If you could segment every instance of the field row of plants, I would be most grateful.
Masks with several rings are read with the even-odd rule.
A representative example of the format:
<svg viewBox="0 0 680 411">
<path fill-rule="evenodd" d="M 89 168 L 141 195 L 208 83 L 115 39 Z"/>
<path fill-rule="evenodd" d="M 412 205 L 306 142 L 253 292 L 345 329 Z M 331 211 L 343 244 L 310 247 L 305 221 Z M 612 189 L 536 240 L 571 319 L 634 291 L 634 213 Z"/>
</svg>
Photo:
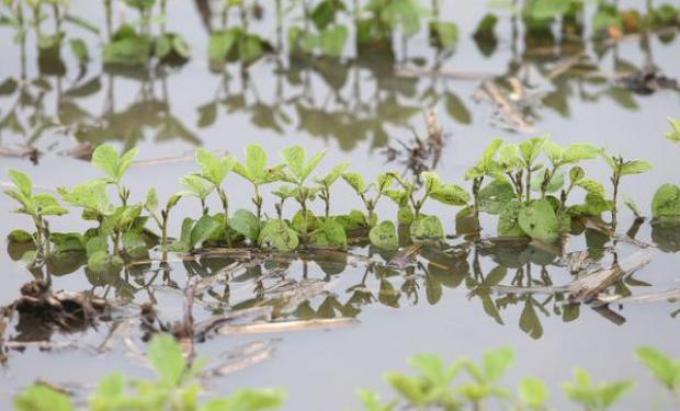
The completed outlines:
<svg viewBox="0 0 680 411">
<path fill-rule="evenodd" d="M 35 191 L 30 176 L 12 169 L 9 174 L 15 187 L 4 192 L 20 205 L 16 212 L 29 216 L 34 223 L 35 231 L 14 230 L 9 235 L 10 243 L 27 243 L 33 246 L 23 257 L 31 266 L 39 266 L 53 255 L 73 251 L 87 252 L 89 270 L 99 272 L 122 268 L 126 261 L 148 257 L 149 251 L 158 245 L 161 251 L 186 253 L 212 247 L 253 247 L 288 252 L 300 249 L 346 249 L 352 245 L 370 244 L 381 250 L 396 250 L 401 246 L 419 242 L 442 243 L 448 235 L 439 216 L 424 213 L 427 203 L 436 202 L 457 208 L 456 221 L 464 223 L 478 239 L 481 232 L 479 213 L 497 216 L 497 235 L 510 238 L 529 238 L 540 242 L 558 244 L 581 220 L 590 219 L 615 233 L 622 181 L 626 176 L 642 173 L 652 168 L 650 163 L 610 155 L 600 148 L 586 144 L 559 145 L 546 137 L 537 137 L 513 144 L 494 139 L 479 160 L 464 176 L 470 189 L 443 180 L 436 172 L 426 171 L 411 179 L 393 172 L 383 172 L 369 182 L 362 174 L 351 171 L 347 161 L 336 165 L 324 176 L 316 173 L 324 158 L 325 152 L 308 155 L 301 146 L 290 146 L 281 151 L 281 164 L 270 164 L 266 151 L 258 145 L 247 146 L 243 162 L 233 155 L 221 156 L 203 149 L 198 150 L 196 156 L 198 171 L 180 178 L 182 189 L 162 202 L 153 187 L 145 196 L 133 195 L 124 182 L 126 173 L 138 154 L 137 148 L 121 154 L 111 145 L 100 145 L 94 152 L 91 163 L 104 174 L 101 178 L 58 189 L 60 197 Z M 680 186 L 670 183 L 659 186 L 651 205 L 654 224 L 674 225 L 680 221 Z M 227 178 L 234 174 L 252 185 L 251 208 L 231 212 Z M 50 219 L 68 213 L 67 206 L 82 210 L 82 220 L 92 225 L 84 232 L 53 232 L 50 228 Z M 340 182 L 349 185 L 364 207 L 345 214 L 333 214 L 333 187 Z M 171 216 L 178 202 L 191 200 L 201 204 L 202 215 L 183 218 L 179 235 L 173 238 L 168 231 Z M 612 169 L 608 190 L 602 182 L 589 178 L 584 164 L 591 160 L 603 161 Z M 398 210 L 396 220 L 377 216 L 376 207 L 382 201 L 392 201 Z M 643 214 L 631 199 L 624 202 L 641 219 Z M 274 204 L 265 204 L 264 187 L 270 188 Z M 672 120 L 673 129 L 668 137 L 677 136 L 680 131 L 679 122 Z M 221 210 L 211 210 L 209 204 L 212 197 L 218 200 Z M 312 211 L 316 205 L 323 210 L 318 216 Z M 292 201 L 297 207 L 293 210 L 286 210 Z"/>
<path fill-rule="evenodd" d="M 441 0 L 434 0 L 427 6 L 420 0 L 376 0 L 364 1 L 323 0 L 317 1 L 277 0 L 271 9 L 254 0 L 230 0 L 219 2 L 208 2 L 208 14 L 203 17 L 211 32 L 207 53 L 212 63 L 235 62 L 253 63 L 269 52 L 285 49 L 293 53 L 339 56 L 346 50 L 353 34 L 357 54 L 380 52 L 393 53 L 393 42 L 411 37 L 426 28 L 432 46 L 440 50 L 452 50 L 458 40 L 458 27 L 454 22 L 443 19 Z M 69 35 L 65 26 L 72 25 L 105 39 L 101 57 L 105 65 L 142 66 L 153 61 L 163 64 L 180 64 L 190 58 L 191 48 L 180 33 L 168 31 L 166 27 L 168 8 L 173 6 L 166 0 L 102 0 L 106 33 L 100 33 L 100 24 L 71 13 L 68 0 L 3 0 L 0 23 L 13 28 L 20 39 L 32 31 L 36 37 L 41 61 L 59 61 L 63 45 L 68 44 L 73 54 L 82 65 L 92 58 L 84 38 Z M 520 16 L 530 34 L 548 36 L 556 21 L 560 21 L 565 36 L 582 36 L 585 19 L 590 19 L 596 37 L 619 37 L 623 34 L 678 25 L 679 9 L 667 3 L 655 7 L 650 0 L 644 13 L 636 9 L 619 10 L 616 2 L 599 0 L 596 12 L 587 17 L 583 1 L 577 0 L 550 0 L 508 1 L 498 4 L 513 16 Z M 496 43 L 495 29 L 499 18 L 490 12 L 482 18 L 474 34 L 475 40 Z M 252 26 L 265 17 L 276 22 L 276 39 L 266 38 Z M 114 19 L 119 3 L 135 14 L 135 18 Z M 272 9 L 274 17 L 264 16 Z"/>
<path fill-rule="evenodd" d="M 147 357 L 158 377 L 154 380 L 129 379 L 121 373 L 115 373 L 101 380 L 93 394 L 80 406 L 68 395 L 48 385 L 39 383 L 25 389 L 13 398 L 16 411 L 71 411 L 77 409 L 87 409 L 95 411 L 165 410 L 182 411 L 252 411 L 278 409 L 285 402 L 285 391 L 272 389 L 240 390 L 227 397 L 207 398 L 201 386 L 201 378 L 208 362 L 202 359 L 190 363 L 184 358 L 181 347 L 172 337 L 161 335 L 155 337 L 149 346 Z M 446 410 L 483 409 L 491 401 L 495 401 L 504 410 L 548 410 L 551 399 L 550 389 L 539 377 L 528 377 L 521 380 L 517 389 L 513 390 L 502 384 L 502 379 L 515 360 L 514 351 L 508 347 L 487 352 L 479 364 L 465 358 L 446 364 L 440 357 L 430 354 L 419 355 L 410 359 L 410 364 L 418 371 L 415 376 L 392 372 L 384 376 L 397 395 L 396 399 L 384 403 L 375 391 L 359 390 L 359 396 L 365 411 L 417 410 Z M 572 380 L 563 383 L 562 388 L 568 399 L 579 408 L 589 411 L 602 411 L 610 409 L 636 386 L 633 380 L 595 382 L 584 368 L 576 368 Z M 641 347 L 636 350 L 637 359 L 650 371 L 656 382 L 676 399 L 680 393 L 680 361 L 672 358 L 652 347 Z"/>
</svg>

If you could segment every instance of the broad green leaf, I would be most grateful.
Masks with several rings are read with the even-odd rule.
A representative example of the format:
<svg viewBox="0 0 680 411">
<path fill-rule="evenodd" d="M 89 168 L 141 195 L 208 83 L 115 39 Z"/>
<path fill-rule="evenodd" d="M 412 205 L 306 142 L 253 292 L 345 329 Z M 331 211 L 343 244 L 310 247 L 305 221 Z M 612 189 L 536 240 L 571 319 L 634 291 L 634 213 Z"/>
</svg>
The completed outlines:
<svg viewBox="0 0 680 411">
<path fill-rule="evenodd" d="M 493 215 L 501 213 L 508 203 L 515 199 L 516 197 L 513 185 L 506 180 L 497 179 L 488 184 L 479 191 L 478 196 L 480 210 Z"/>
<path fill-rule="evenodd" d="M 343 226 L 337 222 L 331 219 L 321 222 L 317 229 L 312 232 L 310 236 L 310 242 L 313 247 L 325 249 L 329 248 L 332 249 L 343 249 L 347 248 L 347 237 Z"/>
<path fill-rule="evenodd" d="M 680 386 L 680 362 L 673 359 L 666 355 L 658 349 L 647 346 L 637 348 L 636 353 L 638 358 L 652 373 L 655 378 L 667 388 L 672 391 L 677 390 Z"/>
<path fill-rule="evenodd" d="M 247 210 L 239 209 L 234 214 L 229 220 L 229 226 L 237 232 L 247 238 L 254 244 L 256 243 L 259 236 L 260 228 L 260 223 L 255 214 Z"/>
<path fill-rule="evenodd" d="M 430 23 L 430 34 L 432 38 L 436 39 L 436 45 L 444 49 L 451 49 L 458 42 L 458 27 L 455 23 L 451 22 L 434 21 Z"/>
<path fill-rule="evenodd" d="M 515 200 L 508 203 L 502 210 L 499 217 L 497 231 L 500 236 L 509 237 L 525 237 L 526 233 L 521 228 L 519 224 L 519 212 L 522 207 L 521 203 Z"/>
<path fill-rule="evenodd" d="M 298 235 L 295 231 L 289 228 L 285 221 L 276 219 L 268 221 L 260 232 L 258 242 L 261 247 L 268 248 L 273 248 L 280 251 L 290 252 L 296 249 L 299 243 Z"/>
<path fill-rule="evenodd" d="M 316 179 L 315 181 L 328 187 L 329 187 L 337 181 L 349 167 L 350 163 L 348 162 L 342 162 L 336 166 L 325 176 L 321 179 Z"/>
<path fill-rule="evenodd" d="M 191 232 L 190 243 L 191 247 L 194 248 L 202 243 L 206 240 L 213 236 L 221 227 L 222 229 L 222 224 L 215 218 L 211 216 L 207 215 L 203 215 L 196 223 Z"/>
<path fill-rule="evenodd" d="M 673 184 L 667 183 L 660 186 L 657 190 L 652 201 L 652 214 L 654 218 L 680 218 L 680 186 Z"/>
<path fill-rule="evenodd" d="M 621 175 L 627 175 L 638 174 L 646 172 L 653 168 L 652 164 L 648 162 L 640 160 L 634 160 L 628 161 L 623 163 L 621 171 Z"/>
<path fill-rule="evenodd" d="M 553 193 L 559 191 L 564 185 L 565 181 L 565 177 L 563 173 L 558 171 L 553 175 L 552 175 L 548 184 L 546 188 L 546 193 Z M 531 189 L 537 192 L 541 192 L 542 187 L 546 174 L 550 172 L 546 169 L 538 172 L 532 175 L 531 184 Z"/>
<path fill-rule="evenodd" d="M 298 180 L 302 180 L 302 177 L 305 173 L 306 150 L 302 147 L 297 145 L 284 148 L 280 154 L 282 158 L 284 163 L 291 170 L 294 175 Z"/>
<path fill-rule="evenodd" d="M 396 228 L 393 222 L 386 220 L 373 227 L 369 233 L 369 237 L 371 244 L 378 248 L 390 251 L 399 249 L 399 241 Z"/>
<path fill-rule="evenodd" d="M 180 184 L 185 187 L 187 191 L 177 193 L 180 197 L 185 196 L 191 196 L 196 197 L 201 199 L 205 199 L 215 188 L 213 184 L 202 178 L 194 174 L 188 174 L 190 175 L 183 176 L 180 180 Z"/>
<path fill-rule="evenodd" d="M 534 377 L 527 377 L 520 382 L 519 391 L 519 395 L 523 403 L 533 410 L 539 410 L 544 409 L 545 405 L 549 398 L 549 390 L 543 381 Z"/>
<path fill-rule="evenodd" d="M 361 174 L 354 172 L 350 172 L 342 174 L 342 178 L 359 194 L 364 194 L 367 190 L 367 185 L 364 178 Z"/>
<path fill-rule="evenodd" d="M 561 0 L 535 0 L 528 3 L 530 6 L 529 13 L 533 18 L 538 20 L 551 19 L 559 16 L 567 12 L 571 5 L 571 1 Z"/>
<path fill-rule="evenodd" d="M 560 223 L 551 204 L 547 199 L 537 200 L 520 208 L 518 216 L 518 222 L 523 232 L 534 239 L 549 242 L 555 241 L 559 237 L 560 231 Z"/>
<path fill-rule="evenodd" d="M 336 57 L 341 55 L 346 44 L 349 34 L 347 27 L 340 25 L 336 25 L 325 28 L 319 35 L 318 42 L 319 47 L 324 54 L 328 56 Z"/>
<path fill-rule="evenodd" d="M 484 353 L 483 362 L 483 369 L 487 381 L 492 382 L 496 382 L 505 374 L 507 370 L 515 361 L 515 354 L 512 348 L 508 347 L 504 347 Z"/>
<path fill-rule="evenodd" d="M 109 215 L 114 212 L 114 208 L 109 199 L 106 184 L 103 180 L 95 180 L 79 184 L 70 189 L 62 188 L 58 188 L 58 191 L 66 203 L 73 206 L 92 210 L 101 215 Z"/>
<path fill-rule="evenodd" d="M 531 138 L 524 141 L 519 144 L 519 149 L 523 161 L 525 166 L 529 166 L 533 164 L 542 151 L 544 144 L 548 139 L 544 137 L 537 137 L 535 138 Z"/>
<path fill-rule="evenodd" d="M 236 161 L 233 156 L 225 156 L 221 157 L 203 148 L 199 148 L 196 154 L 196 160 L 201 169 L 201 176 L 215 185 L 220 186 L 228 174 L 233 168 Z"/>
<path fill-rule="evenodd" d="M 426 399 L 426 394 L 422 389 L 417 379 L 404 375 L 396 373 L 389 373 L 385 375 L 388 382 L 398 393 L 412 404 L 417 406 L 423 404 Z"/>
<path fill-rule="evenodd" d="M 88 260 L 87 264 L 89 269 L 93 272 L 98 273 L 112 272 L 117 273 L 124 267 L 125 263 L 119 255 L 111 255 L 104 251 L 97 251 L 88 256 Z"/>
<path fill-rule="evenodd" d="M 172 387 L 177 387 L 180 383 L 187 367 L 186 362 L 183 356 L 181 347 L 171 335 L 157 335 L 152 340 L 149 346 L 147 357 L 162 380 L 166 382 Z"/>
<path fill-rule="evenodd" d="M 441 184 L 433 189 L 429 195 L 431 198 L 444 204 L 458 206 L 466 206 L 470 200 L 470 196 L 466 190 L 454 184 Z"/>
<path fill-rule="evenodd" d="M 74 411 L 75 408 L 69 396 L 46 386 L 42 384 L 37 385 L 33 385 L 16 395 L 13 400 L 13 406 L 16 411 Z"/>
<path fill-rule="evenodd" d="M 33 184 L 29 176 L 22 172 L 15 170 L 9 170 L 9 175 L 12 182 L 22 195 L 29 199 L 32 195 L 33 189 Z"/>
<path fill-rule="evenodd" d="M 59 216 L 64 215 L 69 212 L 59 204 L 58 200 L 51 195 L 42 193 L 44 194 L 38 194 L 33 197 L 33 203 L 36 211 L 38 215 L 47 216 Z"/>
<path fill-rule="evenodd" d="M 416 240 L 443 239 L 445 234 L 442 224 L 439 218 L 435 216 L 429 216 L 421 215 L 411 225 L 410 229 L 411 239 Z"/>
<path fill-rule="evenodd" d="M 211 62 L 224 62 L 233 52 L 242 33 L 241 28 L 234 28 L 223 31 L 217 31 L 211 34 L 210 36 L 208 48 L 208 56 Z"/>
<path fill-rule="evenodd" d="M 33 241 L 33 237 L 29 232 L 22 230 L 13 230 L 8 234 L 7 238 L 9 242 L 16 242 L 18 243 L 31 242 Z"/>
<path fill-rule="evenodd" d="M 104 172 L 111 180 L 117 181 L 118 167 L 120 160 L 119 152 L 110 144 L 104 144 L 97 147 L 93 152 L 91 161 L 93 166 Z"/>
<path fill-rule="evenodd" d="M 569 173 L 569 177 L 572 184 L 576 184 L 577 183 L 585 178 L 585 172 L 583 168 L 579 166 L 575 166 L 570 169 Z"/>
</svg>

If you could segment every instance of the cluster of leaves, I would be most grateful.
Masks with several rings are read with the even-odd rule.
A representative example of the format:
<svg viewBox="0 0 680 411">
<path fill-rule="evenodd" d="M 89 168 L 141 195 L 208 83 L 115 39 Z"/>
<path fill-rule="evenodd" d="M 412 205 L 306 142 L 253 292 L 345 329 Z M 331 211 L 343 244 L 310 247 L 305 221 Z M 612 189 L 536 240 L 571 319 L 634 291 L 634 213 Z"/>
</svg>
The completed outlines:
<svg viewBox="0 0 680 411">
<path fill-rule="evenodd" d="M 572 226 L 572 220 L 584 217 L 599 218 L 606 211 L 612 211 L 612 226 L 615 224 L 619 185 L 623 176 L 645 172 L 651 168 L 651 164 L 640 160 L 625 161 L 619 156 L 611 156 L 602 149 L 588 144 L 574 144 L 564 147 L 543 136 L 529 139 L 517 144 L 507 144 L 499 139 L 494 140 L 487 148 L 478 162 L 466 172 L 466 179 L 471 180 L 475 214 L 483 212 L 499 216 L 498 233 L 502 236 L 526 236 L 539 240 L 551 242 L 556 240 L 563 234 L 569 232 Z M 580 163 L 602 157 L 612 170 L 611 180 L 613 192 L 608 198 L 604 184 L 586 177 L 586 172 Z M 581 203 L 569 204 L 569 198 L 577 188 L 585 194 Z M 537 198 L 531 197 L 535 193 Z"/>
<path fill-rule="evenodd" d="M 394 372 L 386 374 L 386 379 L 399 397 L 389 402 L 383 402 L 377 393 L 367 390 L 360 390 L 359 395 L 366 411 L 387 411 L 401 409 L 440 409 L 444 410 L 483 409 L 489 400 L 494 399 L 510 409 L 527 410 L 549 410 L 550 391 L 541 379 L 534 377 L 523 378 L 515 393 L 500 384 L 502 378 L 514 361 L 514 352 L 509 347 L 486 352 L 480 365 L 463 358 L 447 366 L 440 357 L 431 354 L 421 355 L 411 358 L 410 365 L 419 372 L 415 377 Z M 630 380 L 595 383 L 587 371 L 581 368 L 576 368 L 573 380 L 565 382 L 562 387 L 567 397 L 585 410 L 594 411 L 608 410 L 636 385 Z M 637 356 L 652 373 L 656 380 L 676 396 L 680 389 L 680 363 L 653 347 L 642 347 L 637 350 Z M 455 385 L 454 382 L 464 371 L 468 379 Z"/>
<path fill-rule="evenodd" d="M 163 29 L 159 35 L 152 35 L 151 25 L 153 21 L 162 21 L 165 17 L 166 0 L 125 0 L 124 3 L 129 7 L 137 11 L 140 17 L 136 24 L 123 23 L 111 36 L 108 43 L 103 46 L 102 59 L 105 64 L 117 66 L 142 66 L 155 58 L 161 63 L 168 64 L 180 64 L 186 62 L 190 56 L 190 48 L 181 35 L 177 33 L 167 32 Z M 160 11 L 158 16 L 153 15 L 155 4 L 159 4 Z M 106 5 L 110 8 L 110 1 Z"/>
<path fill-rule="evenodd" d="M 134 410 L 144 411 L 161 410 L 190 411 L 253 411 L 277 409 L 283 403 L 284 393 L 278 390 L 254 390 L 246 389 L 234 392 L 231 396 L 214 398 L 199 402 L 202 389 L 196 378 L 202 373 L 202 365 L 197 361 L 190 365 L 185 359 L 180 346 L 171 336 L 162 335 L 155 337 L 149 345 L 148 358 L 158 377 L 154 380 L 131 380 L 121 373 L 114 373 L 102 379 L 89 399 L 86 409 L 94 411 L 111 411 Z M 18 411 L 71 411 L 82 408 L 75 406 L 73 400 L 67 395 L 43 384 L 34 384 L 14 397 L 14 409 Z"/>
<path fill-rule="evenodd" d="M 608 155 L 598 148 L 583 143 L 563 147 L 542 136 L 513 145 L 494 140 L 476 165 L 467 171 L 466 178 L 472 181 L 472 195 L 458 185 L 444 182 L 438 174 L 430 170 L 410 181 L 392 171 L 378 175 L 375 182 L 369 184 L 362 175 L 348 170 L 349 163 L 340 163 L 323 177 L 311 178 L 325 156 L 324 151 L 308 158 L 305 148 L 298 146 L 287 147 L 281 153 L 281 164 L 270 165 L 266 151 L 258 145 L 247 146 L 243 164 L 234 156 L 221 156 L 203 149 L 198 150 L 196 158 L 200 171 L 182 177 L 180 182 L 185 189 L 173 195 L 161 206 L 156 191 L 151 189 L 142 202 L 132 203 L 130 190 L 123 185 L 124 175 L 139 152 L 135 149 L 120 155 L 111 145 L 100 145 L 92 155 L 92 164 L 104 173 L 104 177 L 58 190 L 64 202 L 82 210 L 82 218 L 97 225 L 83 233 L 51 233 L 46 217 L 65 214 L 65 210 L 54 196 L 33 193 L 30 177 L 12 170 L 11 177 L 16 188 L 6 193 L 22 205 L 17 211 L 32 217 L 36 228 L 35 234 L 15 230 L 10 236 L 13 241 L 33 241 L 39 252 L 28 256 L 32 260 L 50 255 L 50 242 L 56 245 L 54 252 L 77 251 L 86 252 L 89 269 L 99 272 L 120 271 L 126 259 L 145 258 L 154 245 L 160 245 L 162 251 L 190 252 L 202 246 L 219 245 L 255 246 L 283 251 L 293 251 L 299 247 L 345 249 L 350 238 L 360 243 L 367 240 L 378 249 L 395 250 L 412 242 L 441 242 L 447 234 L 439 217 L 422 213 L 429 200 L 452 206 L 463 207 L 458 216 L 477 216 L 480 211 L 499 216 L 498 231 L 501 236 L 526 236 L 551 243 L 571 229 L 573 219 L 600 218 L 603 212 L 611 210 L 614 223 L 619 184 L 623 176 L 647 171 L 651 165 L 638 160 L 628 161 Z M 255 212 L 240 208 L 231 216 L 224 184 L 231 171 L 252 183 Z M 658 220 L 676 220 L 680 214 L 680 187 L 664 184 L 654 198 L 653 213 Z M 341 215 L 331 215 L 331 187 L 342 179 L 356 192 L 365 208 Z M 203 212 L 199 218 L 184 218 L 179 238 L 172 240 L 168 234 L 168 223 L 171 211 L 183 197 L 199 199 Z M 580 162 L 602 156 L 612 168 L 613 195 L 608 199 L 603 184 L 586 177 Z M 379 219 L 374 210 L 382 198 L 389 198 L 398 208 L 397 222 Z M 275 218 L 265 216 L 262 186 L 278 183 L 273 193 L 277 198 Z M 285 219 L 284 206 L 289 199 L 300 206 L 291 219 Z M 585 194 L 582 203 L 569 204 L 569 196 L 578 187 Z M 220 212 L 212 213 L 207 202 L 215 194 L 223 207 Z M 325 213 L 318 216 L 311 210 L 317 198 L 325 204 Z M 113 190 L 118 196 L 117 204 L 108 197 Z M 156 222 L 156 231 L 147 227 L 149 221 Z"/>
</svg>

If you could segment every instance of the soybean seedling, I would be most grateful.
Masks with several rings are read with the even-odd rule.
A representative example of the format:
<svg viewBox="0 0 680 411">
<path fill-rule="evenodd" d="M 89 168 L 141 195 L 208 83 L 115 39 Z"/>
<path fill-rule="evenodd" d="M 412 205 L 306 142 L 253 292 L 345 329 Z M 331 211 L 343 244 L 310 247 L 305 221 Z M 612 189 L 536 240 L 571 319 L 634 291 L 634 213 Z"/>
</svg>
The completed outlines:
<svg viewBox="0 0 680 411">
<path fill-rule="evenodd" d="M 349 162 L 344 162 L 339 164 L 330 171 L 327 175 L 322 178 L 315 179 L 315 181 L 320 187 L 319 193 L 319 197 L 324 201 L 325 207 L 325 217 L 328 218 L 330 213 L 330 188 L 342 175 L 346 171 L 349 166 Z"/>
<path fill-rule="evenodd" d="M 307 162 L 307 151 L 302 147 L 297 145 L 285 148 L 281 152 L 281 156 L 286 167 L 284 171 L 284 175 L 283 180 L 296 185 L 295 197 L 301 207 L 302 219 L 302 229 L 301 231 L 303 240 L 306 240 L 308 225 L 308 207 L 307 203 L 315 198 L 317 188 L 306 187 L 305 183 L 307 179 L 316 168 L 325 156 L 325 151 L 321 151 L 313 156 Z"/>
<path fill-rule="evenodd" d="M 248 145 L 245 151 L 246 155 L 245 165 L 237 161 L 234 165 L 234 172 L 247 180 L 253 185 L 254 191 L 254 196 L 251 200 L 256 207 L 256 218 L 260 222 L 263 203 L 263 198 L 261 192 L 261 186 L 267 184 L 279 181 L 283 178 L 282 170 L 285 165 L 279 165 L 268 168 L 268 157 L 266 151 L 258 144 Z"/>
<path fill-rule="evenodd" d="M 207 215 L 209 210 L 206 202 L 207 198 L 213 191 L 215 187 L 209 182 L 200 177 L 195 174 L 189 174 L 180 178 L 180 183 L 184 188 L 184 190 L 177 193 L 180 197 L 196 197 L 200 202 L 203 215 Z"/>
<path fill-rule="evenodd" d="M 612 170 L 612 174 L 610 178 L 613 187 L 611 211 L 611 221 L 612 227 L 615 231 L 617 225 L 618 195 L 622 176 L 638 174 L 646 172 L 652 169 L 652 164 L 648 162 L 640 160 L 632 160 L 628 161 L 624 160 L 622 156 L 613 156 L 603 153 L 602 155 L 606 162 Z"/>
<path fill-rule="evenodd" d="M 177 194 L 172 195 L 168 200 L 164 208 L 159 211 L 159 201 L 156 190 L 153 187 L 147 194 L 144 204 L 144 209 L 146 210 L 156 223 L 161 233 L 160 240 L 160 246 L 164 249 L 168 242 L 168 235 L 167 233 L 169 217 L 171 211 L 177 204 L 181 198 L 181 195 Z"/>
<path fill-rule="evenodd" d="M 225 226 L 228 227 L 228 220 L 229 216 L 228 211 L 229 204 L 227 195 L 222 186 L 222 185 L 228 174 L 233 168 L 236 163 L 235 157 L 231 156 L 227 156 L 219 157 L 215 154 L 202 148 L 197 151 L 196 160 L 202 171 L 196 175 L 210 183 L 219 196 L 223 209 L 225 221 Z"/>
<path fill-rule="evenodd" d="M 391 188 L 396 178 L 394 173 L 382 173 L 377 176 L 375 183 L 367 184 L 364 177 L 360 173 L 354 172 L 347 172 L 342 174 L 342 178 L 348 183 L 361 199 L 367 211 L 366 219 L 369 227 L 373 227 L 377 221 L 377 217 L 375 214 L 375 208 L 380 200 Z M 370 193 L 374 187 L 375 194 L 371 198 Z"/>
<path fill-rule="evenodd" d="M 33 183 L 29 176 L 21 172 L 14 170 L 10 170 L 9 175 L 14 185 L 14 189 L 8 189 L 4 190 L 5 194 L 17 201 L 22 206 L 13 212 L 30 216 L 33 220 L 35 226 L 36 232 L 31 238 L 42 257 L 49 255 L 49 225 L 46 219 L 49 216 L 60 216 L 66 214 L 67 210 L 61 206 L 56 198 L 49 194 L 35 194 L 33 191 Z"/>
<path fill-rule="evenodd" d="M 101 180 L 116 187 L 119 197 L 123 206 L 127 205 L 130 194 L 130 190 L 123 186 L 121 182 L 126 172 L 138 154 L 138 149 L 134 148 L 126 152 L 121 156 L 114 147 L 108 144 L 104 144 L 96 148 L 93 153 L 91 162 L 94 167 L 104 172 L 107 175 Z"/>
</svg>

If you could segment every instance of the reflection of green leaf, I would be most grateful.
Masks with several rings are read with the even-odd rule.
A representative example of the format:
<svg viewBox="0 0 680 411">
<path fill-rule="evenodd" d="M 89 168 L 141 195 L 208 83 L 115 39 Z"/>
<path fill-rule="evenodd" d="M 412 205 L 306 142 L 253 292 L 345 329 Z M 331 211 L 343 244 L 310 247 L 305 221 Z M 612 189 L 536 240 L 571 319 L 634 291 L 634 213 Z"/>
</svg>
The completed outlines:
<svg viewBox="0 0 680 411">
<path fill-rule="evenodd" d="M 472 119 L 471 114 L 467 108 L 462 100 L 456 95 L 450 92 L 446 92 L 444 96 L 445 100 L 445 106 L 448 114 L 456 121 L 461 124 L 467 125 L 471 124 Z"/>
<path fill-rule="evenodd" d="M 531 299 L 527 299 L 524 308 L 521 313 L 519 325 L 521 330 L 528 334 L 532 339 L 538 339 L 542 337 L 543 333 L 543 329 L 539 318 L 536 312 Z"/>
</svg>

